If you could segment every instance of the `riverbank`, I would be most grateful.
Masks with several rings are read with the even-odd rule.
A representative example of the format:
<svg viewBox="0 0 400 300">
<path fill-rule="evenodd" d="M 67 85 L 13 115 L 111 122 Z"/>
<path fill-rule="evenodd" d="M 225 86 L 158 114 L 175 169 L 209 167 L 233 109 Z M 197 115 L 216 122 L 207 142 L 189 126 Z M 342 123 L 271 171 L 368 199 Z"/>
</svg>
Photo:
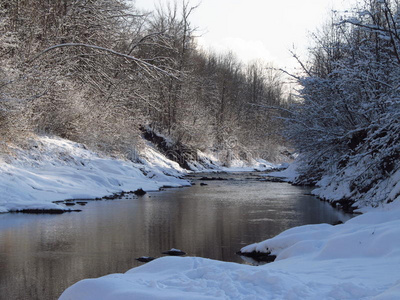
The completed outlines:
<svg viewBox="0 0 400 300">
<path fill-rule="evenodd" d="M 81 213 L 67 213 L 60 215 L 33 215 L 10 213 L 0 215 L 0 264 L 3 268 L 0 289 L 4 298 L 25 300 L 38 299 L 56 299 L 71 285 L 86 278 L 94 278 L 114 273 L 121 273 L 143 264 L 135 259 L 144 256 L 159 257 L 163 256 L 162 252 L 174 248 L 183 250 L 187 255 L 237 263 L 243 263 L 242 258 L 234 252 L 251 243 L 275 236 L 285 229 L 300 225 L 325 223 L 332 224 L 347 220 L 351 217 L 308 194 L 309 188 L 273 182 L 264 181 L 259 172 L 241 173 L 196 173 L 189 175 L 194 186 L 181 188 L 169 188 L 159 192 L 149 192 L 142 196 L 126 195 L 119 199 L 94 201 L 87 201 L 85 206 L 76 205 L 71 207 L 81 209 Z M 218 177 L 225 180 L 202 180 L 202 178 Z"/>
<path fill-rule="evenodd" d="M 391 203 L 379 208 L 364 208 L 362 215 L 357 216 L 342 224 L 334 226 L 327 224 L 308 225 L 291 228 L 272 238 L 242 248 L 241 252 L 255 252 L 269 254 L 277 257 L 274 262 L 257 267 L 206 259 L 197 257 L 166 257 L 155 260 L 143 266 L 134 268 L 123 274 L 112 274 L 99 278 L 82 280 L 67 289 L 59 300 L 74 299 L 90 300 L 95 299 L 107 300 L 132 299 L 233 299 L 237 300 L 252 299 L 359 299 L 389 300 L 400 299 L 400 276 L 398 269 L 400 262 L 400 196 Z M 295 174 L 293 167 L 281 173 L 273 175 L 291 179 Z"/>
<path fill-rule="evenodd" d="M 61 295 L 60 300 L 72 299 L 93 300 L 151 299 L 155 300 L 168 299 L 233 299 L 237 300 L 252 299 L 360 299 L 400 299 L 400 276 L 398 269 L 400 262 L 400 206 L 393 203 L 384 209 L 376 209 L 354 218 L 340 225 L 333 226 L 327 224 L 309 225 L 292 228 L 269 240 L 243 248 L 242 251 L 259 251 L 278 255 L 275 262 L 258 267 L 218 261 L 196 257 L 166 257 L 157 259 L 143 266 L 132 269 L 123 274 L 112 274 L 95 279 L 87 279 L 80 281 L 69 288 Z"/>
<path fill-rule="evenodd" d="M 57 137 L 39 136 L 29 141 L 29 146 L 25 149 L 15 147 L 10 155 L 3 157 L 0 166 L 0 212 L 10 212 L 28 209 L 33 210 L 44 210 L 48 209 L 59 210 L 67 209 L 66 207 L 52 202 L 69 199 L 92 199 L 123 191 L 134 191 L 138 189 L 149 190 L 157 190 L 165 185 L 174 187 L 191 185 L 188 181 L 181 178 L 187 172 L 177 164 L 167 159 L 153 148 L 149 146 L 144 149 L 140 161 L 134 162 L 102 155 L 89 150 L 83 145 Z"/>
<path fill-rule="evenodd" d="M 111 195 L 115 193 L 134 191 L 141 189 L 148 191 L 156 191 L 164 186 L 173 187 L 190 186 L 190 182 L 184 178 L 190 171 L 184 169 L 177 163 L 167 158 L 154 147 L 151 143 L 147 143 L 133 161 L 99 154 L 88 149 L 81 144 L 57 137 L 37 136 L 28 141 L 26 148 L 13 147 L 8 155 L 3 155 L 0 159 L 0 212 L 59 210 L 69 209 L 64 205 L 56 202 L 69 199 L 93 199 Z M 218 163 L 218 159 L 200 152 L 204 164 L 197 164 L 193 171 L 225 171 L 229 170 Z M 235 161 L 231 170 L 253 170 L 257 168 L 264 171 L 276 166 L 265 161 L 255 162 L 254 166 L 248 167 L 242 161 Z"/>
</svg>

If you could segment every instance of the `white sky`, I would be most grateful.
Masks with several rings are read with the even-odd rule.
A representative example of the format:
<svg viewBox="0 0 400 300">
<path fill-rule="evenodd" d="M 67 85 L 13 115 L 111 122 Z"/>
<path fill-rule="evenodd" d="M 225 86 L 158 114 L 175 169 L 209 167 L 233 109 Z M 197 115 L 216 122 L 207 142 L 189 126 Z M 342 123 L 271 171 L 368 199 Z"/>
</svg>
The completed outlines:
<svg viewBox="0 0 400 300">
<path fill-rule="evenodd" d="M 194 11 L 190 19 L 193 26 L 198 27 L 201 36 L 199 43 L 206 48 L 210 48 L 218 52 L 225 52 L 232 50 L 238 58 L 245 62 L 257 59 L 274 62 L 276 66 L 292 71 L 296 63 L 288 51 L 294 47 L 299 55 L 304 55 L 307 47 L 309 32 L 313 31 L 327 20 L 332 9 L 342 10 L 348 7 L 353 0 L 244 0 L 201 0 L 200 6 Z M 168 0 L 135 0 L 137 8 L 151 10 L 157 5 L 172 2 Z M 196 5 L 200 0 L 191 0 L 192 5 Z"/>
</svg>

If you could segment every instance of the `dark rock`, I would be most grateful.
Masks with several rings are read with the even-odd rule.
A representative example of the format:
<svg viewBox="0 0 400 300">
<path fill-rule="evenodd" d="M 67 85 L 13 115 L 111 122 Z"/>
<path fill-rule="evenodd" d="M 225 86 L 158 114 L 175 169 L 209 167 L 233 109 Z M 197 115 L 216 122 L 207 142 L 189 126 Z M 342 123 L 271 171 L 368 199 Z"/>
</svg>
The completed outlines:
<svg viewBox="0 0 400 300">
<path fill-rule="evenodd" d="M 138 261 L 143 262 L 144 262 L 146 263 L 151 261 L 155 259 L 156 258 L 152 257 L 143 256 L 135 259 Z"/>
<path fill-rule="evenodd" d="M 73 206 L 76 204 L 73 202 L 65 202 L 64 204 L 67 206 Z"/>
<path fill-rule="evenodd" d="M 191 170 L 190 161 L 198 161 L 197 153 L 196 149 L 183 144 L 179 141 L 172 143 L 163 136 L 157 133 L 152 129 L 148 126 L 141 126 L 140 129 L 142 133 L 143 138 L 151 142 L 160 150 L 164 153 L 166 157 L 178 163 L 183 169 Z"/>
<path fill-rule="evenodd" d="M 200 186 L 207 186 L 209 184 L 204 183 L 200 183 Z"/>
<path fill-rule="evenodd" d="M 148 192 L 146 192 L 142 189 L 141 188 L 133 192 L 135 195 L 140 196 L 144 195 Z"/>
<path fill-rule="evenodd" d="M 353 206 L 355 203 L 355 201 L 350 199 L 345 198 L 339 200 L 330 202 L 331 206 L 333 207 L 342 209 L 344 212 L 349 213 L 354 213 L 354 209 L 356 209 L 357 208 Z"/>
<path fill-rule="evenodd" d="M 352 136 L 349 142 L 348 141 L 348 146 L 351 150 L 355 150 L 360 144 L 364 142 L 364 141 L 367 137 L 368 133 L 366 129 L 363 129 L 353 132 Z"/>
<path fill-rule="evenodd" d="M 178 249 L 175 249 L 173 248 L 167 251 L 162 252 L 162 254 L 164 254 L 174 256 L 181 256 L 186 255 L 186 253 Z"/>
<path fill-rule="evenodd" d="M 271 254 L 270 252 L 265 253 L 261 252 L 255 252 L 257 251 L 249 252 L 250 253 L 244 252 L 239 251 L 235 253 L 240 256 L 249 257 L 253 259 L 255 261 L 259 263 L 262 262 L 268 263 L 273 262 L 276 258 L 276 256 Z"/>
<path fill-rule="evenodd" d="M 77 201 L 76 203 L 82 206 L 86 205 L 88 202 L 84 201 Z"/>
</svg>

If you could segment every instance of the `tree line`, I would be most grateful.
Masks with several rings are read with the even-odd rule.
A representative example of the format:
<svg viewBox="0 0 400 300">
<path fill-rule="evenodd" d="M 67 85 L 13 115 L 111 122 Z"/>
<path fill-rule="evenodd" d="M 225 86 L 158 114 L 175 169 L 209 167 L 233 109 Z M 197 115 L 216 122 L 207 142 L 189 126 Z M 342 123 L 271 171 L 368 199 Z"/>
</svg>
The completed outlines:
<svg viewBox="0 0 400 300">
<path fill-rule="evenodd" d="M 356 200 L 366 194 L 370 195 L 364 201 L 376 204 L 380 201 L 393 200 L 397 194 L 389 195 L 393 188 L 388 180 L 399 170 L 400 142 L 400 14 L 398 1 L 384 0 L 367 0 L 358 2 L 352 11 L 333 13 L 331 22 L 314 34 L 313 43 L 310 49 L 310 61 L 303 64 L 303 74 L 295 77 L 300 85 L 298 101 L 294 104 L 285 118 L 288 125 L 285 133 L 300 153 L 300 175 L 296 182 L 303 184 L 315 184 L 325 176 L 326 182 L 320 183 L 339 193 L 346 192 L 348 198 Z M 386 187 L 382 193 L 382 182 Z"/>
<path fill-rule="evenodd" d="M 173 3 L 149 13 L 142 12 L 124 0 L 10 0 L 0 2 L 0 132 L 3 146 L 8 143 L 21 143 L 32 134 L 52 134 L 83 143 L 97 150 L 132 157 L 132 152 L 141 146 L 140 129 L 145 126 L 170 137 L 172 141 L 182 143 L 201 150 L 211 150 L 245 159 L 253 156 L 275 159 L 279 153 L 279 146 L 284 141 L 276 133 L 281 127 L 277 111 L 268 113 L 259 109 L 259 105 L 286 106 L 281 74 L 268 63 L 258 62 L 243 65 L 232 53 L 220 54 L 200 49 L 196 43 L 196 31 L 190 23 L 190 16 L 196 8 L 184 1 L 178 5 Z"/>
</svg>

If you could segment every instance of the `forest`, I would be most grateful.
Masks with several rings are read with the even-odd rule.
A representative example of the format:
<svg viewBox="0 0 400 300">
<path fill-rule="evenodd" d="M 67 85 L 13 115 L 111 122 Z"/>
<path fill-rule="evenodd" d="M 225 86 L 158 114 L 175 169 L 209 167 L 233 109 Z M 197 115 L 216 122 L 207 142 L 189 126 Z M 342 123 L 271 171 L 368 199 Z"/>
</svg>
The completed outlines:
<svg viewBox="0 0 400 300">
<path fill-rule="evenodd" d="M 313 41 L 309 53 L 309 62 L 302 64 L 303 75 L 295 76 L 300 86 L 299 93 L 299 100 L 290 111 L 287 121 L 286 135 L 300 154 L 297 183 L 321 186 L 319 197 L 336 200 L 349 206 L 358 201 L 355 206 L 377 206 L 383 202 L 392 202 L 400 193 L 399 184 L 400 128 L 400 14 L 398 1 L 380 0 L 369 1 L 359 1 L 352 11 L 342 13 L 333 11 L 330 22 L 313 35 Z"/>
<path fill-rule="evenodd" d="M 393 192 L 399 168 L 400 139 L 399 108 L 400 50 L 400 18 L 397 1 L 381 0 L 359 1 L 352 11 L 332 12 L 331 19 L 312 35 L 307 58 L 301 58 L 292 53 L 302 70 L 294 74 L 277 68 L 271 63 L 256 61 L 245 65 L 231 53 L 216 53 L 200 48 L 196 41 L 198 31 L 191 25 L 190 18 L 196 7 L 187 1 L 171 3 L 152 12 L 142 12 L 126 1 L 116 0 L 67 1 L 11 0 L 0 5 L 0 115 L 1 153 L 7 153 L 10 144 L 24 145 L 30 136 L 37 134 L 55 135 L 84 144 L 91 149 L 134 161 L 138 159 L 137 152 L 143 145 L 143 133 L 154 132 L 165 137 L 170 149 L 194 153 L 198 150 L 213 152 L 227 166 L 232 159 L 250 160 L 255 157 L 278 162 L 286 148 L 299 154 L 296 164 L 298 176 L 293 183 L 304 185 L 317 185 L 335 194 L 334 199 L 350 205 L 367 195 L 368 200 L 362 200 L 364 204 L 373 205 L 395 198 L 399 192 Z M 289 90 L 285 84 L 289 77 L 295 81 L 294 90 Z M 322 191 L 318 196 L 332 200 L 332 196 Z"/>
<path fill-rule="evenodd" d="M 201 4 L 190 0 L 165 1 L 152 11 L 143 11 L 131 0 L 0 0 L 0 294 L 7 299 L 80 299 L 84 300 L 153 299 L 239 299 L 400 299 L 400 0 L 354 0 L 352 9 L 332 11 L 326 23 L 310 34 L 306 53 L 288 50 L 298 67 L 294 71 L 267 61 L 242 62 L 233 52 L 221 53 L 201 46 L 201 31 L 190 21 Z M 313 6 L 323 0 L 303 1 L 225 0 L 226 6 L 217 7 L 215 0 L 202 0 L 212 2 L 211 9 L 227 29 L 229 25 L 223 14 L 228 14 L 245 29 L 266 35 L 284 25 L 301 27 L 298 21 L 316 17 Z M 292 9 L 300 18 L 272 28 L 241 21 L 244 11 L 257 9 L 278 15 L 275 4 L 286 14 Z M 298 13 L 299 4 L 306 13 Z"/>
<path fill-rule="evenodd" d="M 61 0 L 53 1 L 29 0 L 1 1 L 0 8 L 0 57 L 1 61 L 0 78 L 0 127 L 3 152 L 7 150 L 7 142 L 23 145 L 26 138 L 33 134 L 51 134 L 82 143 L 94 150 L 135 160 L 137 150 L 142 144 L 141 134 L 144 128 L 167 136 L 176 145 L 183 145 L 188 149 L 214 151 L 227 165 L 232 158 L 249 159 L 256 156 L 275 161 L 278 156 L 283 140 L 277 133 L 281 128 L 281 123 L 276 117 L 281 113 L 260 111 L 259 105 L 282 107 L 286 102 L 282 74 L 269 63 L 255 61 L 245 65 L 231 53 L 221 54 L 199 48 L 196 42 L 197 31 L 190 23 L 191 13 L 197 8 L 188 2 L 172 3 L 151 13 L 138 11 L 129 1 L 116 0 L 80 1 Z"/>
</svg>

